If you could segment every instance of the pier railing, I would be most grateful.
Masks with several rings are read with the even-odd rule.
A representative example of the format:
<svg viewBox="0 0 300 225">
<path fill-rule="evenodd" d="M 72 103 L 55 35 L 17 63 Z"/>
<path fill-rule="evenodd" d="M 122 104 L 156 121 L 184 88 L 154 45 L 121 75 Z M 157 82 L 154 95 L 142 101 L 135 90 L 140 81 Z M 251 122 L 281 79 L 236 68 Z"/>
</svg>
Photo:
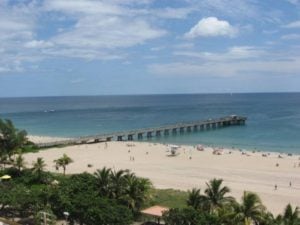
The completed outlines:
<svg viewBox="0 0 300 225">
<path fill-rule="evenodd" d="M 138 129 L 111 133 L 88 136 L 81 137 L 58 141 L 53 142 L 41 143 L 36 144 L 39 147 L 50 147 L 62 145 L 72 145 L 79 144 L 94 143 L 110 141 L 114 140 L 119 141 L 128 140 L 130 141 L 135 140 L 139 140 L 145 138 L 149 139 L 153 137 L 157 137 L 180 133 L 181 134 L 187 132 L 200 131 L 204 130 L 213 129 L 235 125 L 244 125 L 247 118 L 242 116 L 231 115 L 231 116 L 224 117 L 215 119 L 202 120 L 189 122 L 185 122 L 173 124 L 170 124 L 158 127 Z"/>
</svg>

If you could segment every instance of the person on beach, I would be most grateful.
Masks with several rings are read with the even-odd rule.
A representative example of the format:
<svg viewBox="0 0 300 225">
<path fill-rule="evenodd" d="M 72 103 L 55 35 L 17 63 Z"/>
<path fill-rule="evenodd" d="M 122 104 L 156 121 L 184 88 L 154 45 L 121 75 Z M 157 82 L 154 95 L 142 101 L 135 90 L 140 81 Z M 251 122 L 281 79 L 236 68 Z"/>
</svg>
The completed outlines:
<svg viewBox="0 0 300 225">
<path fill-rule="evenodd" d="M 289 184 L 290 188 L 292 186 L 292 182 L 290 180 Z"/>
<path fill-rule="evenodd" d="M 277 190 L 277 184 L 275 184 L 274 189 L 275 190 Z"/>
</svg>

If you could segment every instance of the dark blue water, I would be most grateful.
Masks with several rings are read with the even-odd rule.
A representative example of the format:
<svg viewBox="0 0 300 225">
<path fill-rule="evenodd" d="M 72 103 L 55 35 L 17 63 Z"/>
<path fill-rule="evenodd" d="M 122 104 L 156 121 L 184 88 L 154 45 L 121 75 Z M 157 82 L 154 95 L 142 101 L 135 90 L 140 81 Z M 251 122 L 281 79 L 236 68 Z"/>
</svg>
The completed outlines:
<svg viewBox="0 0 300 225">
<path fill-rule="evenodd" d="M 72 137 L 104 133 L 138 128 L 153 127 L 173 123 L 220 117 L 235 114 L 249 117 L 245 126 L 237 126 L 202 132 L 167 137 L 154 141 L 184 144 L 196 144 L 200 143 L 227 146 L 233 146 L 241 148 L 300 153 L 300 93 L 282 93 L 278 94 L 206 94 L 184 95 L 114 96 L 63 97 L 15 98 L 0 98 L 0 117 L 12 119 L 17 127 L 27 130 L 30 134 L 37 135 Z"/>
</svg>

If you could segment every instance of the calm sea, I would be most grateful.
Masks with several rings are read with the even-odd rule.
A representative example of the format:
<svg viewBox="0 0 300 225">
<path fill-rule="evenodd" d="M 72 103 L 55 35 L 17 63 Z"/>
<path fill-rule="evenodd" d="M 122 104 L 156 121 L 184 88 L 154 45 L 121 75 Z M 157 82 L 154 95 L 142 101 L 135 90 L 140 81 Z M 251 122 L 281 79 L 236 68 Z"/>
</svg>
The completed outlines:
<svg viewBox="0 0 300 225">
<path fill-rule="evenodd" d="M 152 95 L 130 96 L 99 96 L 77 97 L 52 97 L 18 98 L 0 98 L 0 117 L 11 119 L 18 128 L 26 129 L 31 135 L 39 135 L 73 137 L 139 128 L 152 127 L 173 123 L 220 117 L 235 114 L 249 117 L 245 126 L 238 126 L 174 136 L 164 137 L 153 141 L 166 143 L 189 144 L 193 145 L 201 143 L 211 145 L 252 149 L 300 153 L 300 93 L 279 93 L 277 94 L 198 94 L 176 95 Z"/>
</svg>

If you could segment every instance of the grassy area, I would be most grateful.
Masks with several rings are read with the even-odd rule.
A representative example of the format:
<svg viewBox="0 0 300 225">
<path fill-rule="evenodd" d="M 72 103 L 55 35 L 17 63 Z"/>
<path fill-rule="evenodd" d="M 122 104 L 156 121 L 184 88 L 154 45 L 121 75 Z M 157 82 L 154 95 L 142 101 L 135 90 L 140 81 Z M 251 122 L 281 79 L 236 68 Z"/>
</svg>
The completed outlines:
<svg viewBox="0 0 300 225">
<path fill-rule="evenodd" d="M 29 145 L 25 145 L 22 149 L 22 153 L 34 153 L 39 151 L 39 148 L 37 147 L 33 144 L 27 144 Z"/>
<path fill-rule="evenodd" d="M 186 206 L 186 202 L 188 194 L 186 192 L 178 190 L 170 189 L 153 189 L 151 192 L 152 199 L 151 197 L 151 199 L 147 205 L 151 206 L 152 205 L 160 205 L 168 207 L 177 208 L 182 208 Z"/>
</svg>

